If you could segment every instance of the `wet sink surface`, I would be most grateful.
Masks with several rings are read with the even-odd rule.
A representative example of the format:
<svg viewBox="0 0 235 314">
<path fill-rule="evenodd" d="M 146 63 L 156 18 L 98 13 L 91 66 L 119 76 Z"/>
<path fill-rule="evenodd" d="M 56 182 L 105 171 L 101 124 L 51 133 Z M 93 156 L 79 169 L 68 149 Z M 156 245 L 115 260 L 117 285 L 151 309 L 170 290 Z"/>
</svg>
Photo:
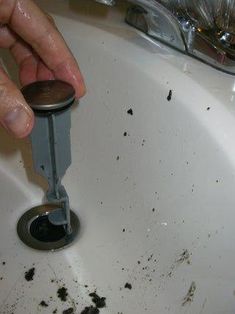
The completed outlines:
<svg viewBox="0 0 235 314">
<path fill-rule="evenodd" d="M 33 173 L 29 141 L 15 141 L 2 131 L 0 135 L 1 146 L 0 151 L 1 216 L 0 225 L 0 313 L 28 314 L 39 313 L 60 313 L 71 308 L 78 314 L 87 306 L 94 305 L 90 293 L 97 291 L 98 296 L 106 298 L 106 307 L 100 309 L 100 313 L 120 314 L 181 313 L 234 314 L 235 302 L 235 281 L 234 274 L 235 252 L 233 247 L 235 240 L 234 224 L 235 148 L 233 144 L 235 134 L 233 89 L 234 79 L 160 45 L 156 45 L 122 22 L 120 10 L 110 9 L 103 15 L 88 14 L 88 7 L 82 2 L 77 6 L 74 1 L 49 2 L 41 1 L 41 5 L 50 11 L 79 62 L 85 77 L 88 90 L 86 97 L 73 109 L 71 134 L 72 146 L 72 164 L 63 180 L 69 195 L 72 207 L 81 220 L 81 233 L 76 243 L 66 250 L 45 253 L 29 249 L 17 239 L 16 224 L 23 212 L 33 206 L 41 203 L 46 185 L 44 181 Z M 14 77 L 15 69 L 9 56 L 2 51 L 1 58 Z M 63 287 L 64 299 L 57 291 Z M 78 9 L 85 5 L 84 13 Z"/>
</svg>

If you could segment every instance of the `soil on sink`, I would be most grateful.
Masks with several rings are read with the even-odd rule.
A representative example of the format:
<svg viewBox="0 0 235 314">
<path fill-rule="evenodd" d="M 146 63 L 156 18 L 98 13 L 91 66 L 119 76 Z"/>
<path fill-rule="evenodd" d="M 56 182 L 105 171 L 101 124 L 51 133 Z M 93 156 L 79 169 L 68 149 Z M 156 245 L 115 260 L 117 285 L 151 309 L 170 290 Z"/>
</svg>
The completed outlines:
<svg viewBox="0 0 235 314">
<path fill-rule="evenodd" d="M 57 295 L 60 300 L 64 302 L 67 301 L 68 294 L 67 289 L 68 288 L 62 287 L 57 290 Z"/>
<path fill-rule="evenodd" d="M 26 281 L 32 281 L 34 278 L 35 272 L 35 268 L 34 267 L 25 272 L 25 277 Z"/>
</svg>

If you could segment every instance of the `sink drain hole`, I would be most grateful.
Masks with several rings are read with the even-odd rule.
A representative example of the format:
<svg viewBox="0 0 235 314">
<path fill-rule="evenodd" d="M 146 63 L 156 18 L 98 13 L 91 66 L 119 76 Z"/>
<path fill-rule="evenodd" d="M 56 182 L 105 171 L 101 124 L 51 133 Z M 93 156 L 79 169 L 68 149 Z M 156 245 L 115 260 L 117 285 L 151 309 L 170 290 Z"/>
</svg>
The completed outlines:
<svg viewBox="0 0 235 314">
<path fill-rule="evenodd" d="M 55 225 L 50 222 L 49 218 L 51 213 L 58 209 L 58 204 L 52 204 L 43 204 L 32 208 L 25 212 L 20 218 L 17 224 L 17 231 L 18 235 L 22 242 L 32 248 L 39 250 L 48 250 L 53 251 L 61 249 L 66 247 L 72 244 L 78 236 L 80 228 L 80 223 L 78 218 L 76 214 L 70 209 L 71 223 L 71 232 L 69 235 L 66 233 L 66 229 L 64 225 Z"/>
<path fill-rule="evenodd" d="M 32 237 L 40 241 L 45 242 L 55 242 L 60 240 L 66 236 L 66 232 L 65 229 L 63 225 L 58 226 L 51 223 L 48 218 L 48 215 L 43 215 L 38 217 L 34 220 L 33 221 L 30 226 L 30 233 Z"/>
</svg>

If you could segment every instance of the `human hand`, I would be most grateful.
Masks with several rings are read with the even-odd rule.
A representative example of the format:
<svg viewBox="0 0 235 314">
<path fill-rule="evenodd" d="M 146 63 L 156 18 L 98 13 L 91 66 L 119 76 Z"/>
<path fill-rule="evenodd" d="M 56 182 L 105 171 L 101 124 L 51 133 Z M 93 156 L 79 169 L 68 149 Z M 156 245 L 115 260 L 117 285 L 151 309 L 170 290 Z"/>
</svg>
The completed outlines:
<svg viewBox="0 0 235 314">
<path fill-rule="evenodd" d="M 0 0 L 0 48 L 9 48 L 19 68 L 19 76 L 21 84 L 25 85 L 33 82 L 39 80 L 58 79 L 69 82 L 75 89 L 77 98 L 82 97 L 85 93 L 85 85 L 77 63 L 61 35 L 56 28 L 51 17 L 42 12 L 31 0 Z M 0 124 L 17 138 L 25 138 L 31 131 L 34 121 L 34 115 L 32 111 L 25 101 L 21 93 L 17 87 L 9 78 L 4 70 L 0 66 Z"/>
</svg>

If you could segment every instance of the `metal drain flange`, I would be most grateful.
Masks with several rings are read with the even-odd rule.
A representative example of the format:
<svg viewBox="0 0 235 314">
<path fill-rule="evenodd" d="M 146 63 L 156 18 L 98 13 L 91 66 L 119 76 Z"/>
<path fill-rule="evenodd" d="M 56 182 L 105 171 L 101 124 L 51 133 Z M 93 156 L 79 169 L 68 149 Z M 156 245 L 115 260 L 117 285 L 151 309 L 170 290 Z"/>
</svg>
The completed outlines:
<svg viewBox="0 0 235 314">
<path fill-rule="evenodd" d="M 23 214 L 19 220 L 17 226 L 17 232 L 20 239 L 28 246 L 35 249 L 40 250 L 46 250 L 53 251 L 61 249 L 70 245 L 75 239 L 78 235 L 80 227 L 80 223 L 78 218 L 74 212 L 70 211 L 71 234 L 67 234 L 65 226 L 61 225 L 55 225 L 51 223 L 49 219 L 49 215 L 59 209 L 59 205 L 55 204 L 46 204 L 38 206 L 32 208 Z"/>
</svg>

